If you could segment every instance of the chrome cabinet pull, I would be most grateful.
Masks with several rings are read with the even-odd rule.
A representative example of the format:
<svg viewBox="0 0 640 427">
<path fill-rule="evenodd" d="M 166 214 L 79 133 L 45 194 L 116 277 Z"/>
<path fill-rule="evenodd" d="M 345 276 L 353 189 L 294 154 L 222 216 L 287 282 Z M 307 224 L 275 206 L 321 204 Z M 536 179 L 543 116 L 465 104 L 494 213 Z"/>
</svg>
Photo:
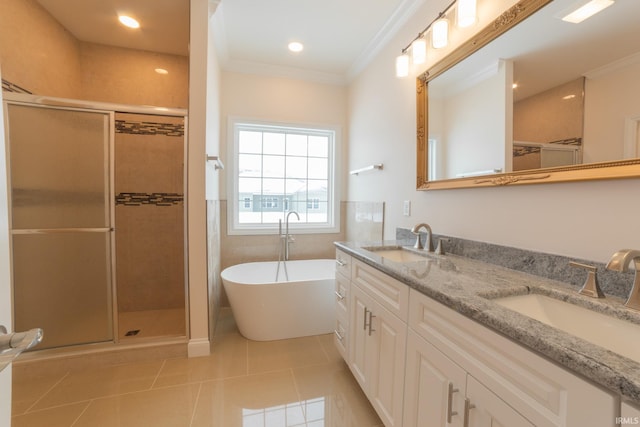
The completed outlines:
<svg viewBox="0 0 640 427">
<path fill-rule="evenodd" d="M 343 266 L 347 265 L 347 263 L 339 259 L 336 259 L 336 262 L 338 266 L 343 267 Z"/>
<path fill-rule="evenodd" d="M 371 336 L 372 332 L 375 332 L 375 329 L 372 328 L 372 319 L 377 316 L 372 314 L 372 310 L 368 310 L 365 306 L 364 311 L 364 322 L 363 329 L 366 330 L 368 329 L 368 335 Z"/>
<path fill-rule="evenodd" d="M 469 414 L 470 410 L 476 407 L 475 405 L 471 403 L 469 398 L 465 398 L 464 412 L 464 416 L 463 427 L 469 427 Z"/>
<path fill-rule="evenodd" d="M 453 387 L 453 383 L 449 382 L 448 387 L 447 411 L 447 423 L 451 423 L 452 421 L 452 416 L 457 415 L 458 415 L 457 411 L 453 411 L 452 408 L 453 393 L 455 393 L 459 391 L 459 389 Z"/>
<path fill-rule="evenodd" d="M 368 325 L 367 322 L 367 316 L 368 310 L 365 306 L 364 308 L 364 317 L 363 326 L 363 330 L 367 330 Z"/>
<path fill-rule="evenodd" d="M 341 294 L 337 291 L 334 291 L 335 294 L 339 300 L 343 300 L 345 297 L 345 296 Z"/>
<path fill-rule="evenodd" d="M 334 330 L 334 333 L 338 339 L 338 340 L 343 341 L 344 337 L 336 330 Z"/>
</svg>

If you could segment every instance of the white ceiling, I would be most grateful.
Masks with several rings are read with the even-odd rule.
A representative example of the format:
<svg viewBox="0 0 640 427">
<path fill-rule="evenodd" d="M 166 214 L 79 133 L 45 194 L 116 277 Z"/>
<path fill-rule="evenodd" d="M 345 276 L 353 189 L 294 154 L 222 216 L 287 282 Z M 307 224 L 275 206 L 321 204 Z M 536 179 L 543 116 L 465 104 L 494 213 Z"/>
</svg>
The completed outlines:
<svg viewBox="0 0 640 427">
<path fill-rule="evenodd" d="M 253 72 L 265 72 L 288 75 L 301 74 L 332 82 L 346 82 L 405 21 L 424 0 L 221 0 L 215 15 L 216 41 L 223 68 Z M 189 0 L 37 0 L 49 12 L 79 40 L 110 45 L 182 55 L 188 55 Z M 140 30 L 131 30 L 121 26 L 116 20 L 119 12 L 129 13 L 141 22 Z M 289 41 L 300 41 L 306 48 L 296 55 L 286 50 Z"/>
</svg>

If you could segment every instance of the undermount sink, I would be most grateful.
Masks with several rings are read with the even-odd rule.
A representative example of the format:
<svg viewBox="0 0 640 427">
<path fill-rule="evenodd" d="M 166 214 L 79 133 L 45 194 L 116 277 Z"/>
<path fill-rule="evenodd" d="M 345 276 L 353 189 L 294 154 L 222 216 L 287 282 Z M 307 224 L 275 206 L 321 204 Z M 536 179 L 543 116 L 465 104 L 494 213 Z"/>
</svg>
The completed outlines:
<svg viewBox="0 0 640 427">
<path fill-rule="evenodd" d="M 633 360 L 640 362 L 640 346 L 635 344 L 640 338 L 640 325 L 610 316 L 564 301 L 540 294 L 525 294 L 494 299 L 493 301 L 502 306 L 556 328 Z"/>
<path fill-rule="evenodd" d="M 429 260 L 428 255 L 421 255 L 403 248 L 395 248 L 391 249 L 382 249 L 378 250 L 374 249 L 366 249 L 381 257 L 395 262 L 401 263 L 421 261 L 425 261 Z"/>
</svg>

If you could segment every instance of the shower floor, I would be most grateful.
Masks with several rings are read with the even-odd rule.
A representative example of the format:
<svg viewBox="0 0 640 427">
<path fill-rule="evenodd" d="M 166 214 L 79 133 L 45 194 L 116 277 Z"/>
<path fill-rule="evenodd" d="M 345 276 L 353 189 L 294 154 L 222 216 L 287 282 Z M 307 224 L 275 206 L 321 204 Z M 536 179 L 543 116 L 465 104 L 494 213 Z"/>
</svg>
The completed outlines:
<svg viewBox="0 0 640 427">
<path fill-rule="evenodd" d="M 163 337 L 186 336 L 186 331 L 185 308 L 173 309 L 152 310 L 129 312 L 120 312 L 118 320 L 118 336 L 120 340 L 128 340 L 140 338 Z"/>
</svg>

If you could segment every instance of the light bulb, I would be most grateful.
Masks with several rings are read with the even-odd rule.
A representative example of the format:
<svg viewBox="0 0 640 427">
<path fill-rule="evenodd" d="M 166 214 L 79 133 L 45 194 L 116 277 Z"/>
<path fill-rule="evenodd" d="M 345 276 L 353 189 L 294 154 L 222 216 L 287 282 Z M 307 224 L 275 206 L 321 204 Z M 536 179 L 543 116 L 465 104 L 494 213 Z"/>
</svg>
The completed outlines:
<svg viewBox="0 0 640 427">
<path fill-rule="evenodd" d="M 432 44 L 435 49 L 446 47 L 448 43 L 448 20 L 445 18 L 441 18 L 434 22 L 432 29 Z"/>
<path fill-rule="evenodd" d="M 120 15 L 118 18 L 121 23 L 126 26 L 130 28 L 134 28 L 135 29 L 140 28 L 140 26 L 139 22 L 135 19 L 129 16 L 124 15 Z"/>
<path fill-rule="evenodd" d="M 427 42 L 425 38 L 421 36 L 414 41 L 411 45 L 412 53 L 412 59 L 414 64 L 421 64 L 426 62 L 427 52 Z"/>
<path fill-rule="evenodd" d="M 473 25 L 476 21 L 476 0 L 458 0 L 457 13 L 457 26 L 462 28 L 467 27 Z"/>
<path fill-rule="evenodd" d="M 407 77 L 409 73 L 409 56 L 405 54 L 402 54 L 396 58 L 396 76 L 399 77 Z"/>
</svg>

